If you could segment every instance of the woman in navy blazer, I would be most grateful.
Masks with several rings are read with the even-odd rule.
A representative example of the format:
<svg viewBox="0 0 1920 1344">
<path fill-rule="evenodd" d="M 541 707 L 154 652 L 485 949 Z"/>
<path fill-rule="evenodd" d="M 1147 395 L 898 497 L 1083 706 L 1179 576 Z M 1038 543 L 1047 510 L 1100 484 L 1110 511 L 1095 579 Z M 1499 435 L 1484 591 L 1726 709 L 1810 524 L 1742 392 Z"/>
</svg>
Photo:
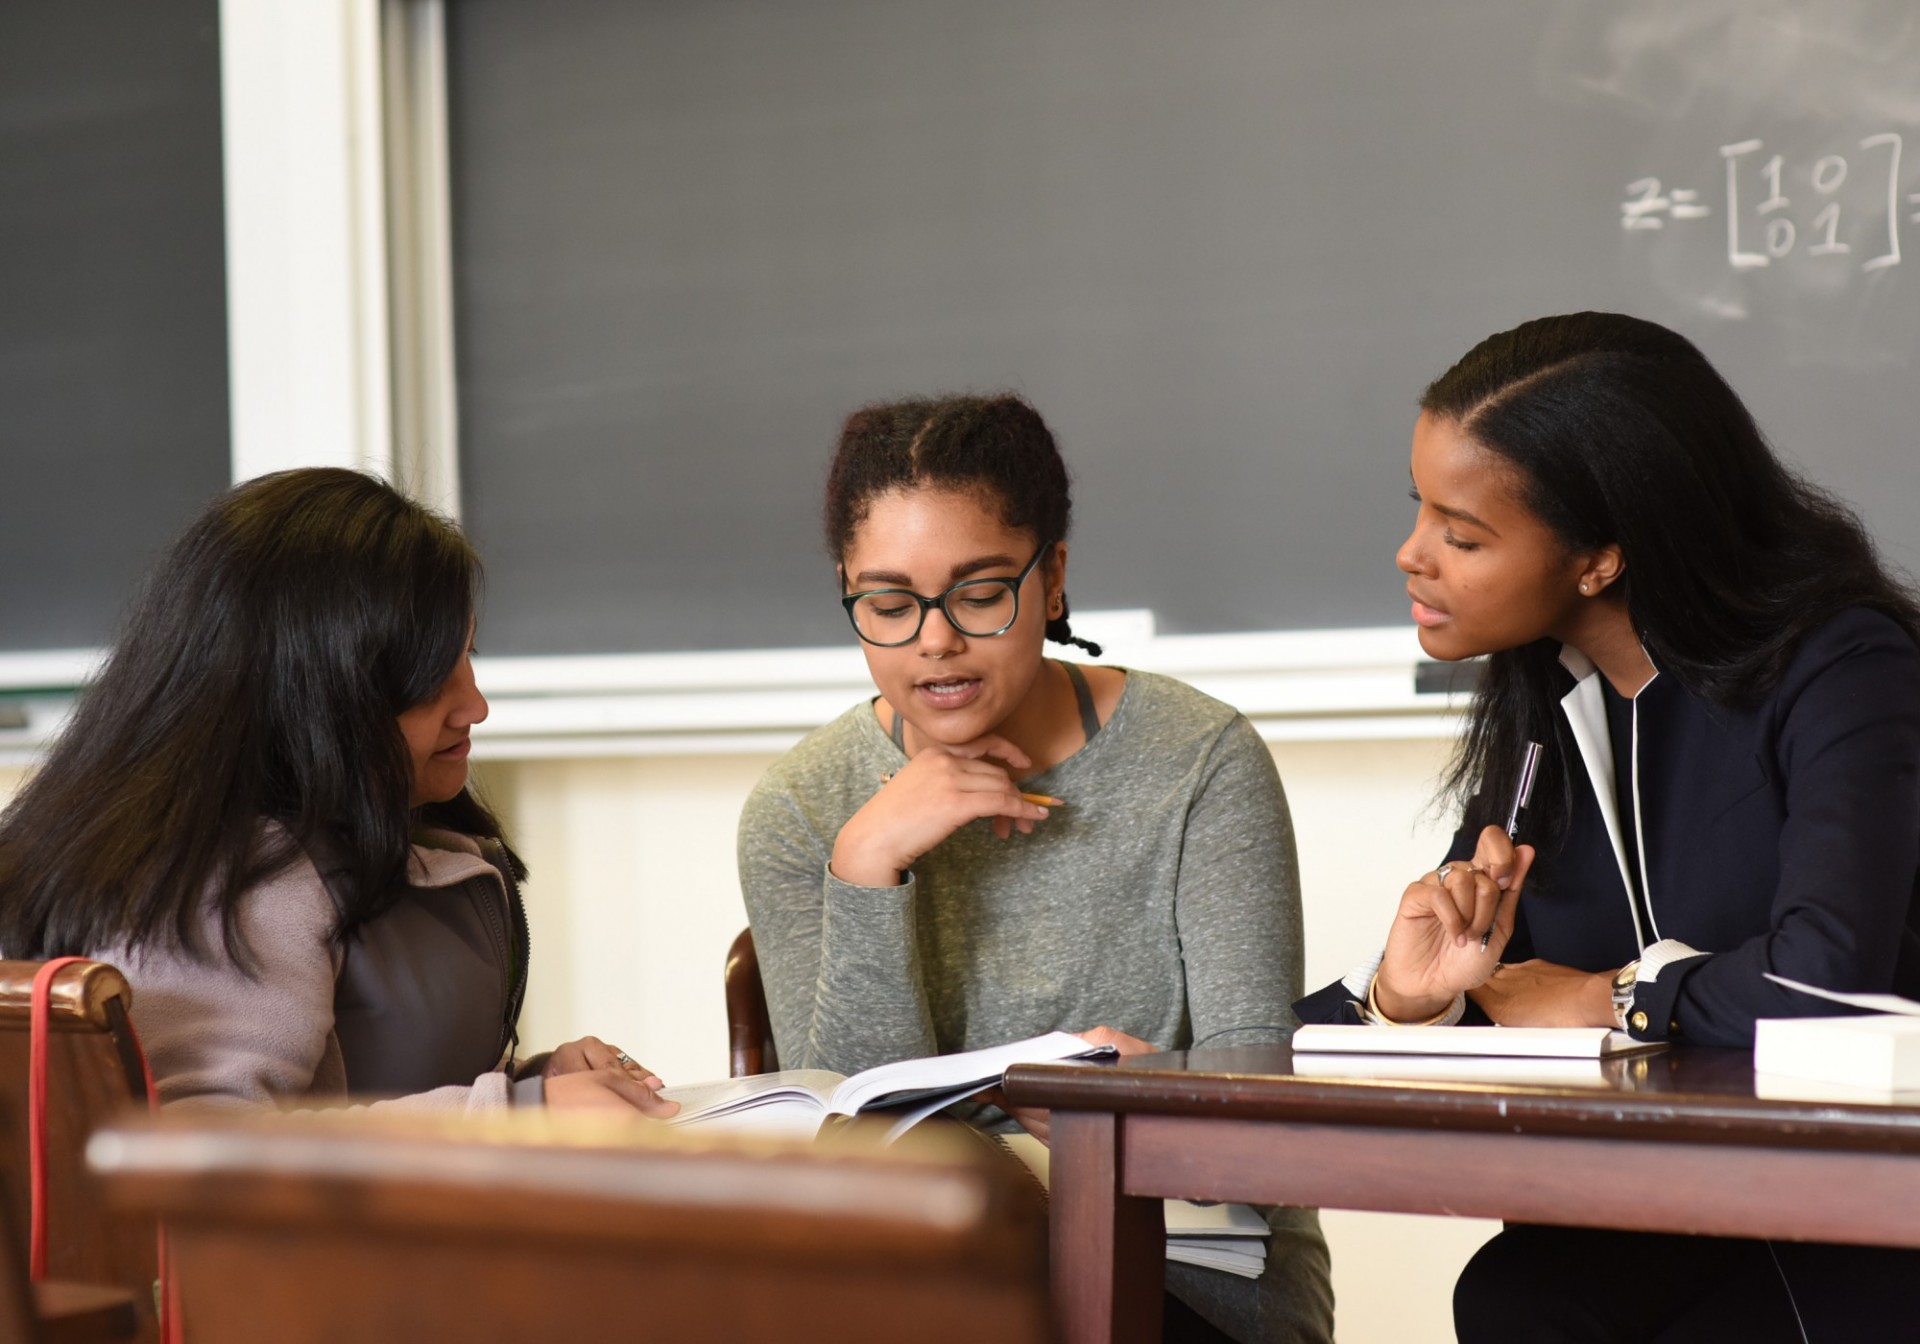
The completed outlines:
<svg viewBox="0 0 1920 1344">
<path fill-rule="evenodd" d="M 1920 992 L 1920 607 L 1880 563 L 1858 519 L 1776 459 L 1741 401 L 1692 344 L 1662 327 L 1620 315 L 1589 313 L 1542 319 L 1486 339 L 1427 390 L 1412 441 L 1417 524 L 1398 553 L 1423 648 L 1437 659 L 1488 658 L 1449 787 L 1464 820 L 1444 863 L 1405 889 L 1380 958 L 1296 1005 L 1303 1021 L 1620 1025 L 1640 1038 L 1750 1047 L 1756 1018 L 1830 1012 L 1833 1006 L 1766 981 L 1765 971 L 1834 990 Z M 1475 1257 L 1455 1290 L 1455 1321 L 1461 1340 L 1862 1340 L 1920 1331 L 1920 1253 L 1568 1229 L 1508 1227 Z M 1520 845 L 1503 828 L 1528 741 L 1546 747 Z"/>
</svg>

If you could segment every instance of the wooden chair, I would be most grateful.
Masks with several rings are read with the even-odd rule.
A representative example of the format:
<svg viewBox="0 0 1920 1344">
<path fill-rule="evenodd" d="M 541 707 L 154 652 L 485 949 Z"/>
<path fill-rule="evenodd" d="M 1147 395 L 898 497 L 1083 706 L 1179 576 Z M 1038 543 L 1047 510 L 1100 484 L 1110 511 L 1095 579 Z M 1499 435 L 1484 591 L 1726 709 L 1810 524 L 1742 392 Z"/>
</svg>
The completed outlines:
<svg viewBox="0 0 1920 1344">
<path fill-rule="evenodd" d="M 779 1064 L 758 960 L 751 928 L 746 928 L 738 935 L 729 949 L 724 968 L 724 981 L 730 1045 L 730 1076 L 739 1077 L 779 1070 Z"/>
<path fill-rule="evenodd" d="M 148 1106 L 144 1069 L 129 1018 L 132 992 L 120 971 L 100 962 L 80 962 L 57 971 L 51 985 L 47 1111 L 47 1276 L 52 1280 L 122 1289 L 131 1297 L 139 1322 L 139 1340 L 159 1339 L 153 1299 L 158 1263 L 155 1221 L 107 1208 L 83 1157 L 88 1138 L 102 1123 Z M 39 962 L 0 961 L 0 1094 L 14 1121 L 0 1137 L 0 1180 L 13 1195 L 5 1214 L 16 1246 L 28 1246 L 29 1143 L 27 1126 L 31 988 Z"/>
<path fill-rule="evenodd" d="M 167 1221 L 186 1338 L 192 1344 L 254 1344 L 269 1320 L 276 1344 L 388 1344 L 450 1338 L 473 1344 L 543 1339 L 780 1340 L 788 1344 L 839 1344 L 907 1338 L 932 1344 L 1028 1343 L 1048 1338 L 1044 1217 L 1015 1172 L 953 1135 L 915 1133 L 891 1148 L 873 1149 L 858 1126 L 812 1145 L 731 1139 L 616 1117 L 563 1116 L 528 1110 L 480 1120 L 418 1116 L 167 1116 L 127 1122 L 99 1134 L 91 1152 L 113 1199 Z"/>
<path fill-rule="evenodd" d="M 0 1216 L 0 1344 L 101 1344 L 134 1339 L 139 1325 L 130 1294 L 122 1289 L 50 1279 L 30 1284 L 27 1248 L 15 1241 L 16 1219 Z M 12 1210 L 11 1191 L 0 1190 L 0 1204 Z"/>
</svg>

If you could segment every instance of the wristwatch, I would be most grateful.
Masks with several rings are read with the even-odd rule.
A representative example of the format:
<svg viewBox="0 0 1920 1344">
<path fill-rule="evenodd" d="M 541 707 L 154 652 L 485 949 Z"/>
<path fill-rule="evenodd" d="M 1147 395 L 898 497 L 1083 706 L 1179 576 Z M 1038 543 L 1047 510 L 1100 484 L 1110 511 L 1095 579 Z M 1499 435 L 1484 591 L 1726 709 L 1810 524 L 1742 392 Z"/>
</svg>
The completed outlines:
<svg viewBox="0 0 1920 1344">
<path fill-rule="evenodd" d="M 1611 979 L 1611 995 L 1613 1014 L 1617 1027 L 1622 1030 L 1628 1029 L 1630 1012 L 1635 992 L 1639 963 L 1637 959 L 1629 962 L 1614 973 Z"/>
</svg>

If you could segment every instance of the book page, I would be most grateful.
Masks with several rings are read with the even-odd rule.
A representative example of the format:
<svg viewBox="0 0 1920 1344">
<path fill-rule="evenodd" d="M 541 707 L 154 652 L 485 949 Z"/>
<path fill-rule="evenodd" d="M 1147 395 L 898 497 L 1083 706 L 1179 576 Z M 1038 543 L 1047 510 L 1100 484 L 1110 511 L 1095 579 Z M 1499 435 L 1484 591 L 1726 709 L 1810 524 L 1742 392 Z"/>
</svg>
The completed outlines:
<svg viewBox="0 0 1920 1344">
<path fill-rule="evenodd" d="M 968 1091 L 995 1084 L 1013 1064 L 1050 1062 L 1116 1053 L 1111 1047 L 1096 1047 L 1070 1033 L 1058 1032 L 980 1050 L 883 1064 L 849 1077 L 828 1099 L 832 1112 L 851 1115 L 866 1107 L 901 1104 L 951 1091 L 956 1099 Z"/>
<path fill-rule="evenodd" d="M 663 1088 L 661 1097 L 680 1102 L 683 1110 L 668 1123 L 684 1124 L 777 1102 L 800 1103 L 824 1114 L 830 1092 L 844 1080 L 841 1075 L 824 1070 L 792 1070 Z"/>
</svg>

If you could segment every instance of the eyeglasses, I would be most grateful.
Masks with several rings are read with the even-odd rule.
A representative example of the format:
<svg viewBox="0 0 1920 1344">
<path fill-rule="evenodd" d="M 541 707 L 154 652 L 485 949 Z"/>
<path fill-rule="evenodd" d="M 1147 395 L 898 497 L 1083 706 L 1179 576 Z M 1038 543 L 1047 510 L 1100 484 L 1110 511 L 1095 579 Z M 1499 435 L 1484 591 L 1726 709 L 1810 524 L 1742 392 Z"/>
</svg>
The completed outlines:
<svg viewBox="0 0 1920 1344">
<path fill-rule="evenodd" d="M 870 590 L 843 596 L 841 602 L 861 640 L 879 647 L 897 647 L 913 642 L 920 635 L 927 612 L 937 607 L 955 631 L 977 639 L 1005 634 L 1019 617 L 1019 589 L 1053 543 L 1042 543 L 1017 577 L 970 579 L 955 584 L 937 597 L 928 598 L 906 589 L 891 588 Z"/>
</svg>

